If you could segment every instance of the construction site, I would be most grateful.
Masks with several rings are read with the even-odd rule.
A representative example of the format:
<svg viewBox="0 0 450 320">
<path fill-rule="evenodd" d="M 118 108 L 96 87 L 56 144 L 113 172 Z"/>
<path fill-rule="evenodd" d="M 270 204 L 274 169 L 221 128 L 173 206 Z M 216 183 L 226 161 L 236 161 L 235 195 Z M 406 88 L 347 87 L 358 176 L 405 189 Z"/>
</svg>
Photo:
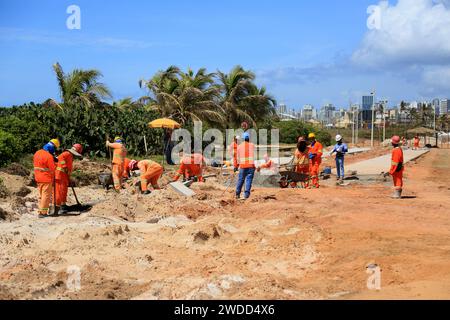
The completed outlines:
<svg viewBox="0 0 450 320">
<path fill-rule="evenodd" d="M 68 204 L 80 202 L 93 207 L 87 212 L 44 219 L 37 219 L 38 190 L 32 180 L 32 171 L 15 163 L 1 170 L 0 177 L 3 182 L 0 192 L 0 299 L 304 299 L 450 299 L 450 149 L 405 150 L 404 194 L 401 200 L 389 198 L 393 181 L 383 173 L 389 169 L 391 147 L 379 147 L 372 149 L 350 149 L 346 162 L 349 175 L 342 184 L 336 184 L 334 175 L 321 174 L 321 189 L 296 189 L 261 183 L 265 178 L 256 176 L 251 198 L 244 202 L 235 199 L 233 173 L 221 168 L 206 167 L 205 182 L 190 184 L 188 196 L 169 186 L 174 169 L 167 167 L 160 180 L 161 189 L 144 196 L 132 186 L 117 193 L 99 186 L 98 176 L 109 172 L 109 165 L 85 159 L 74 162 L 74 171 L 83 172 L 83 178 L 76 181 L 77 200 L 69 191 Z M 368 285 L 370 266 L 380 267 L 380 287 L 375 290 Z M 74 266 L 80 273 L 80 286 L 75 291 L 69 287 L 70 271 Z M 334 168 L 333 158 L 324 158 L 323 167 Z"/>
</svg>

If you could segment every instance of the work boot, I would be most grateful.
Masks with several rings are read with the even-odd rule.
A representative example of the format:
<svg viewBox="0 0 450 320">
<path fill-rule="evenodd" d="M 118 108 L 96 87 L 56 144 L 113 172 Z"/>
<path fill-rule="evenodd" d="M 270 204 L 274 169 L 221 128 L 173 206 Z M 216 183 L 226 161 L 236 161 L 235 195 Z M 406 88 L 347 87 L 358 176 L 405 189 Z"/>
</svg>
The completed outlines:
<svg viewBox="0 0 450 320">
<path fill-rule="evenodd" d="M 59 206 L 55 206 L 53 212 L 50 214 L 54 216 L 60 215 L 59 214 L 61 207 Z"/>
<path fill-rule="evenodd" d="M 149 190 L 144 191 L 142 193 L 143 195 L 147 195 L 151 194 L 151 191 Z"/>
<path fill-rule="evenodd" d="M 60 207 L 59 214 L 64 214 L 68 213 L 69 209 L 68 211 L 68 207 L 67 205 L 63 205 Z"/>
<path fill-rule="evenodd" d="M 399 190 L 395 190 L 392 196 L 390 197 L 393 199 L 401 199 L 401 195 L 402 191 L 400 188 Z"/>
</svg>

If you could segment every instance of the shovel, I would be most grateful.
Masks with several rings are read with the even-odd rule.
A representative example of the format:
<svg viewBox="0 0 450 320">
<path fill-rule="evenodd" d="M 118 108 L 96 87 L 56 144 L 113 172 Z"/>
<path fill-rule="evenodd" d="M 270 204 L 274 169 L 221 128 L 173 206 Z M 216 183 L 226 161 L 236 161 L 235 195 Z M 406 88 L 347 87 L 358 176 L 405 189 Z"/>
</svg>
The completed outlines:
<svg viewBox="0 0 450 320">
<path fill-rule="evenodd" d="M 90 210 L 93 207 L 90 205 L 82 205 L 79 201 L 74 188 L 72 185 L 71 188 L 72 190 L 77 203 L 77 205 L 71 207 L 71 211 L 77 211 L 82 212 Z"/>
</svg>

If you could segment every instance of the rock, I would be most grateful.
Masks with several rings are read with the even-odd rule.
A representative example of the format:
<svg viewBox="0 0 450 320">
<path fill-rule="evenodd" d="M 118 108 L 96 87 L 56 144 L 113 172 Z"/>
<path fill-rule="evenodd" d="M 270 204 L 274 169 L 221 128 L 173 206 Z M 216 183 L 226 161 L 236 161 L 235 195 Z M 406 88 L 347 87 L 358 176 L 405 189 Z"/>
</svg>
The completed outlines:
<svg viewBox="0 0 450 320">
<path fill-rule="evenodd" d="M 24 197 L 31 193 L 31 190 L 28 188 L 24 186 L 20 188 L 21 189 L 17 191 L 13 194 L 20 197 Z"/>
<path fill-rule="evenodd" d="M 84 240 L 86 240 L 90 238 L 90 234 L 86 232 L 84 236 L 81 238 Z"/>
</svg>

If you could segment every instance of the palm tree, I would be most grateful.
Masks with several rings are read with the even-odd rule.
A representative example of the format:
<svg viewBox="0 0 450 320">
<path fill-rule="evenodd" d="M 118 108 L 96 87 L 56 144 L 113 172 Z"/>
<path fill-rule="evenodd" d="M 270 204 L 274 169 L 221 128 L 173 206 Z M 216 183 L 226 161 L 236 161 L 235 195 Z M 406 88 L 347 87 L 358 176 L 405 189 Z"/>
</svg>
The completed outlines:
<svg viewBox="0 0 450 320">
<path fill-rule="evenodd" d="M 59 63 L 54 63 L 53 68 L 58 82 L 61 100 L 61 104 L 52 99 L 47 100 L 45 104 L 58 107 L 62 109 L 65 107 L 82 106 L 89 108 L 101 103 L 101 99 L 106 98 L 110 98 L 111 94 L 107 86 L 97 80 L 103 75 L 97 70 L 86 70 L 76 69 L 66 75 Z"/>
<path fill-rule="evenodd" d="M 214 74 L 206 72 L 206 69 L 202 68 L 195 73 L 190 68 L 186 73 L 171 65 L 167 70 L 158 72 L 153 78 L 148 81 L 140 80 L 140 87 L 146 87 L 152 95 L 143 97 L 140 100 L 159 112 L 163 117 L 167 117 L 175 119 L 183 125 L 196 121 L 207 121 L 211 123 L 219 123 L 224 121 L 223 113 L 218 102 L 220 91 L 218 86 L 214 85 Z"/>
<path fill-rule="evenodd" d="M 251 115 L 245 110 L 245 106 L 241 101 L 248 96 L 249 89 L 252 85 L 252 81 L 255 79 L 255 75 L 250 71 L 245 70 L 240 66 L 238 65 L 231 70 L 228 74 L 218 71 L 218 75 L 223 96 L 222 95 L 221 106 L 225 112 L 226 120 L 226 128 L 236 125 L 241 121 L 246 120 L 252 123 L 255 127 L 257 125 Z"/>
<path fill-rule="evenodd" d="M 259 88 L 254 84 L 250 84 L 248 88 L 247 96 L 243 98 L 241 103 L 245 112 L 251 116 L 254 122 L 264 121 L 268 116 L 273 116 L 277 113 L 275 108 L 277 103 L 274 97 L 266 93 L 266 88 L 264 87 Z"/>
<path fill-rule="evenodd" d="M 113 103 L 113 107 L 123 110 L 142 105 L 138 102 L 140 101 L 133 101 L 131 97 L 127 97 L 114 102 Z"/>
</svg>

